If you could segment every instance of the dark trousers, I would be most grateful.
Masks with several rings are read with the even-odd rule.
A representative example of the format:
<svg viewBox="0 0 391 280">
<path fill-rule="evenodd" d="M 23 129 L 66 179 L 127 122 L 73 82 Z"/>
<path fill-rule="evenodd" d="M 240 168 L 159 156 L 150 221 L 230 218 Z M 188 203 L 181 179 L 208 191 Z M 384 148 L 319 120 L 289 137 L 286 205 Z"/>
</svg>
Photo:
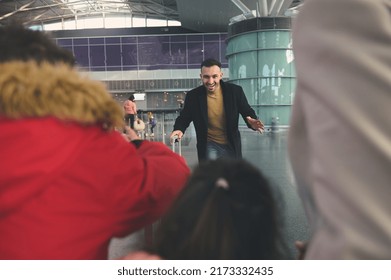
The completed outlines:
<svg viewBox="0 0 391 280">
<path fill-rule="evenodd" d="M 135 115 L 133 114 L 126 114 L 125 116 L 125 120 L 126 124 L 130 126 L 133 130 L 134 128 Z"/>
</svg>

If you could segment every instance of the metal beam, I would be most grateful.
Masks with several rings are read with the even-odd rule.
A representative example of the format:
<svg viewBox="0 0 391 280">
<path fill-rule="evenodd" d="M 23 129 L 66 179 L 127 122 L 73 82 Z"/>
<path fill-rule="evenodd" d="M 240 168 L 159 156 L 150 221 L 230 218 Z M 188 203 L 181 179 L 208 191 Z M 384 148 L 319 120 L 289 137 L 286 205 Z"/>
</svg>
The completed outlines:
<svg viewBox="0 0 391 280">
<path fill-rule="evenodd" d="M 239 0 L 231 0 L 231 2 L 237 6 L 243 13 L 243 15 L 247 18 L 254 18 L 254 16 L 251 10 Z"/>
<path fill-rule="evenodd" d="M 264 17 L 266 17 L 268 14 L 268 4 L 267 0 L 258 0 L 257 4 L 259 16 Z"/>
<path fill-rule="evenodd" d="M 293 2 L 293 0 L 284 0 L 279 11 L 277 11 L 277 16 L 279 16 L 284 15 L 286 11 L 290 8 Z"/>
<path fill-rule="evenodd" d="M 293 1 L 294 0 L 273 0 L 268 15 L 271 16 L 276 16 L 283 15 L 285 12 L 291 5 Z"/>
<path fill-rule="evenodd" d="M 18 9 L 14 11 L 4 15 L 0 17 L 0 21 L 15 14 L 19 12 L 23 12 L 24 11 L 31 5 L 35 2 L 35 0 L 33 1 L 28 3 L 22 6 Z"/>
</svg>

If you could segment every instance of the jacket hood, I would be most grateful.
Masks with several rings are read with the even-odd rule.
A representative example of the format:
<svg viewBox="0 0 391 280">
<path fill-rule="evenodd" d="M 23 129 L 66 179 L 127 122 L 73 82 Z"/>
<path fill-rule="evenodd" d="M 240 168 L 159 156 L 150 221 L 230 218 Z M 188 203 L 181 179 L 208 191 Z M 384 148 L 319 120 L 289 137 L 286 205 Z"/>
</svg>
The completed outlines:
<svg viewBox="0 0 391 280">
<path fill-rule="evenodd" d="M 109 129 L 123 126 L 123 116 L 122 109 L 106 90 L 104 86 L 101 82 L 91 80 L 83 76 L 73 68 L 65 64 L 56 64 L 44 63 L 38 64 L 33 61 L 25 62 L 17 61 L 0 64 L 0 116 L 16 119 L 28 117 L 41 117 L 52 116 L 61 120 L 74 121 L 84 124 L 99 124 L 105 129 Z"/>
</svg>

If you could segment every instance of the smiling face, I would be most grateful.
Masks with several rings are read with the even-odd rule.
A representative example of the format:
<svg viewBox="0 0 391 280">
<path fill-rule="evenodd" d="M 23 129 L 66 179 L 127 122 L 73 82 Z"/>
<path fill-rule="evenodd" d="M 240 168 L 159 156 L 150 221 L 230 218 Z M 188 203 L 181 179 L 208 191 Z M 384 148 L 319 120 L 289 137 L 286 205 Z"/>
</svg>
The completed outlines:
<svg viewBox="0 0 391 280">
<path fill-rule="evenodd" d="M 210 67 L 202 67 L 200 76 L 203 84 L 206 88 L 208 93 L 212 93 L 219 89 L 220 85 L 220 81 L 222 78 L 223 73 L 221 71 L 220 67 L 214 65 Z"/>
</svg>

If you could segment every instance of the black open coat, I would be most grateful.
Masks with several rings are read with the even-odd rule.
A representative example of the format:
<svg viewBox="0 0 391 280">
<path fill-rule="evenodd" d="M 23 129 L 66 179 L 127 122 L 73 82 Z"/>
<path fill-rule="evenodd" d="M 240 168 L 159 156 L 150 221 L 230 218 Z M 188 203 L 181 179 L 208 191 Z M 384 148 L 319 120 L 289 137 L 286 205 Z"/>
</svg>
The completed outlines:
<svg viewBox="0 0 391 280">
<path fill-rule="evenodd" d="M 206 159 L 207 155 L 206 147 L 207 141 L 208 122 L 207 97 L 206 88 L 202 85 L 188 92 L 186 96 L 184 106 L 174 125 L 174 130 L 180 130 L 184 133 L 192 121 L 196 132 L 198 157 L 199 161 Z M 255 119 L 257 119 L 255 112 L 250 106 L 243 91 L 242 87 L 231 83 L 226 83 L 221 80 L 220 83 L 221 83 L 226 120 L 226 129 L 228 141 L 235 152 L 237 158 L 242 158 L 240 133 L 238 128 L 239 118 L 239 114 L 241 115 L 249 128 L 251 128 L 247 122 L 246 117 L 249 116 Z"/>
</svg>

